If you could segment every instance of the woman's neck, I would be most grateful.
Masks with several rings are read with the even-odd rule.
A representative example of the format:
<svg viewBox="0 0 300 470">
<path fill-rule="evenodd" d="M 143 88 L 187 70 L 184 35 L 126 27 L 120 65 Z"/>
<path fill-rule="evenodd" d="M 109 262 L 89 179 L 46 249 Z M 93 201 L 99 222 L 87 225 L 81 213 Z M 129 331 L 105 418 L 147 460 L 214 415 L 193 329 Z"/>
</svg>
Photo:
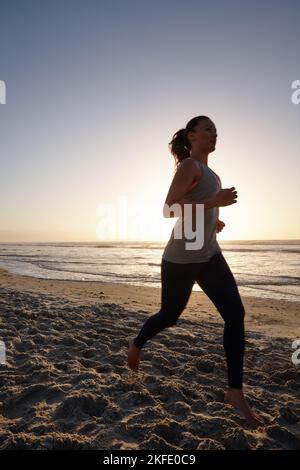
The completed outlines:
<svg viewBox="0 0 300 470">
<path fill-rule="evenodd" d="M 204 164 L 204 165 L 208 166 L 208 153 L 201 152 L 197 151 L 191 151 L 190 153 L 190 157 L 194 159 L 198 160 Z"/>
</svg>

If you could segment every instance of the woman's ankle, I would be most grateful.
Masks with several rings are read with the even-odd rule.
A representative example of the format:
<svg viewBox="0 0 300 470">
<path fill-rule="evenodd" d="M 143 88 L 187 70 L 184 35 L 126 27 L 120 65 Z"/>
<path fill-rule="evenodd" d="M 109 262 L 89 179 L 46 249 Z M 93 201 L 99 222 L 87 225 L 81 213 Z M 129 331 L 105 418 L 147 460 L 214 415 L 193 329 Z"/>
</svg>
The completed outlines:
<svg viewBox="0 0 300 470">
<path fill-rule="evenodd" d="M 140 351 L 142 348 L 135 343 L 135 339 L 133 339 L 132 343 L 135 347 L 137 349 Z"/>
<path fill-rule="evenodd" d="M 243 391 L 243 386 L 239 387 L 232 387 L 228 386 L 227 389 L 228 392 L 242 393 Z"/>
</svg>

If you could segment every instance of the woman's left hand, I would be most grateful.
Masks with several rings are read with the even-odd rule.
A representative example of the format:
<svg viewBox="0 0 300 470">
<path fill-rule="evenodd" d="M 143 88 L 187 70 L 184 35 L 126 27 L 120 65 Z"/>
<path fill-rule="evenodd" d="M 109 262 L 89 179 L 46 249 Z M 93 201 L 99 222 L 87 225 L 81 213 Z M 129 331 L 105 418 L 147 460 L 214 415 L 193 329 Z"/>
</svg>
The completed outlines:
<svg viewBox="0 0 300 470">
<path fill-rule="evenodd" d="M 216 232 L 219 233 L 224 228 L 225 224 L 224 222 L 218 219 L 216 225 Z"/>
</svg>

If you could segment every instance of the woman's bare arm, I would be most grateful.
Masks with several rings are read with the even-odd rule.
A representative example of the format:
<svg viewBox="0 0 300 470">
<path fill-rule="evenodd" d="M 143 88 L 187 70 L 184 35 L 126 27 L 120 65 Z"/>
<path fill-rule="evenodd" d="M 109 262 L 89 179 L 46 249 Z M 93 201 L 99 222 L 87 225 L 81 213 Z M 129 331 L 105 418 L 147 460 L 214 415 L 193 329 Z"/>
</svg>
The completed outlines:
<svg viewBox="0 0 300 470">
<path fill-rule="evenodd" d="M 193 159 L 187 158 L 181 162 L 174 176 L 172 181 L 164 204 L 164 208 L 163 212 L 165 217 L 173 217 L 178 215 L 174 214 L 174 210 L 168 211 L 169 207 L 176 203 L 180 205 L 182 211 L 184 200 L 184 196 L 197 184 L 200 179 L 202 175 L 202 170 L 198 167 Z"/>
</svg>

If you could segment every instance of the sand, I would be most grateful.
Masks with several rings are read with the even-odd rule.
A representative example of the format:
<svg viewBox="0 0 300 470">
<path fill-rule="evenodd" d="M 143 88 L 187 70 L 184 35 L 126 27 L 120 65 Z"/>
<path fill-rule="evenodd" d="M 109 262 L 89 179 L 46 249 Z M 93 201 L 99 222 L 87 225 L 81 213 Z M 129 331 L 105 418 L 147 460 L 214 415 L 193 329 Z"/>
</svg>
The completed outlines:
<svg viewBox="0 0 300 470">
<path fill-rule="evenodd" d="M 223 321 L 209 299 L 202 292 L 193 292 L 186 308 L 175 326 L 165 330 L 149 341 L 142 351 L 139 375 L 130 374 L 127 365 L 127 336 L 135 336 L 147 317 L 160 309 L 160 289 L 111 283 L 42 280 L 12 274 L 0 269 L 0 339 L 6 343 L 7 363 L 0 366 L 0 449 L 163 449 L 167 450 L 224 449 L 300 449 L 300 395 L 299 388 L 300 366 L 292 363 L 292 341 L 300 337 L 300 304 L 290 302 L 241 296 L 246 310 L 245 392 L 251 404 L 264 420 L 264 426 L 254 429 L 246 425 L 242 417 L 229 405 L 224 404 L 224 391 L 226 387 L 226 367 L 222 343 Z"/>
</svg>

